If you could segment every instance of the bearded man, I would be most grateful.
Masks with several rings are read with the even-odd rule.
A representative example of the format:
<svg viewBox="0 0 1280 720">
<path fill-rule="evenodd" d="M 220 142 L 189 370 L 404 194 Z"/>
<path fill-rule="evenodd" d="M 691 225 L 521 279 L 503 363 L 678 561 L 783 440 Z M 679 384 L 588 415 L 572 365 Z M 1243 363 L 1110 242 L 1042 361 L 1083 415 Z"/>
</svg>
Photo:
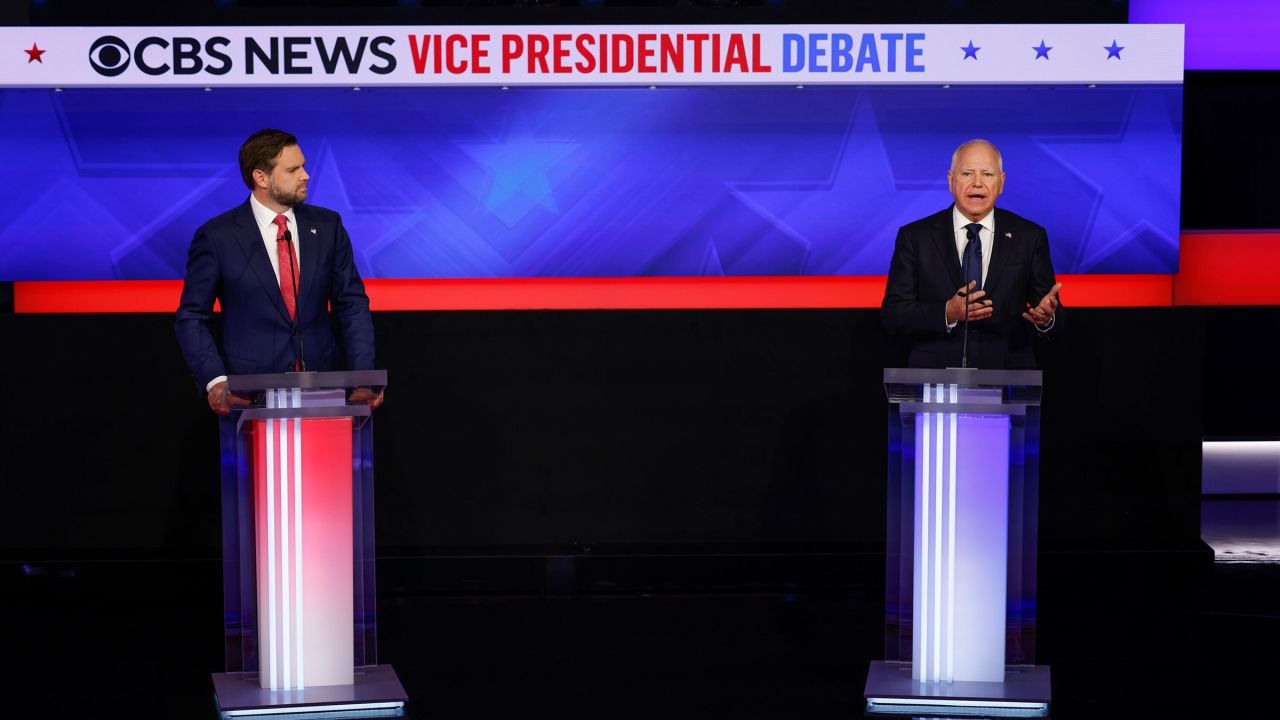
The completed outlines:
<svg viewBox="0 0 1280 720">
<path fill-rule="evenodd" d="M 352 244 L 337 212 L 305 204 L 309 176 L 295 135 L 267 128 L 250 136 L 239 149 L 239 165 L 242 178 L 251 193 L 245 203 L 204 223 L 196 232 L 190 248 L 175 330 L 179 345 L 200 392 L 206 395 L 210 407 L 221 416 L 243 401 L 227 392 L 227 375 L 289 372 L 374 369 L 374 333 L 367 294 L 354 262 Z M 222 329 L 216 340 L 211 327 L 215 300 L 221 307 Z M 364 399 L 375 407 L 382 402 L 382 394 Z"/>
</svg>

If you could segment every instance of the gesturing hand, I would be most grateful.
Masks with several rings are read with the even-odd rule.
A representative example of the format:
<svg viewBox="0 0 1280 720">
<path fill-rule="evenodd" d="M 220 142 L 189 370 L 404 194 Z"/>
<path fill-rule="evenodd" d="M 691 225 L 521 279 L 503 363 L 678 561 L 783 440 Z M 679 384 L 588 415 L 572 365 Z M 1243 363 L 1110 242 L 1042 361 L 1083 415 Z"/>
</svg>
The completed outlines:
<svg viewBox="0 0 1280 720">
<path fill-rule="evenodd" d="M 975 290 L 977 281 L 972 281 L 967 285 L 958 289 L 956 294 L 946 304 L 946 319 L 949 324 L 956 323 L 965 318 L 966 312 L 968 321 L 982 320 L 991 317 L 994 311 L 991 300 L 984 300 L 986 293 L 982 290 Z"/>
<path fill-rule="evenodd" d="M 1022 317 L 1028 321 L 1038 326 L 1043 327 L 1052 321 L 1059 304 L 1057 296 L 1063 283 L 1056 283 L 1034 308 L 1028 302 L 1028 310 L 1022 313 Z"/>
</svg>

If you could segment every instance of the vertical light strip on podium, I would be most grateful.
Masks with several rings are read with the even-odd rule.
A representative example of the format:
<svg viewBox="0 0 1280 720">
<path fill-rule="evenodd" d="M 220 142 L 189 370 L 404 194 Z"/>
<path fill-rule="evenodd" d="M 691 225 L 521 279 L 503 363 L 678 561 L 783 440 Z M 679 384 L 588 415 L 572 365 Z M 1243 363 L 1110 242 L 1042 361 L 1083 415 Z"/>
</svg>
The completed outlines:
<svg viewBox="0 0 1280 720">
<path fill-rule="evenodd" d="M 280 642 L 282 651 L 280 660 L 281 678 L 277 685 L 273 674 L 272 689 L 280 687 L 289 688 L 300 686 L 292 672 L 291 661 L 295 654 L 291 639 L 291 610 L 294 604 L 291 592 L 293 575 L 290 571 L 290 557 L 292 553 L 289 528 L 290 523 L 289 504 L 290 487 L 288 467 L 291 453 L 288 441 L 289 419 L 278 421 L 280 433 L 279 444 L 276 454 L 280 459 L 278 471 L 275 476 L 278 482 L 269 492 L 279 492 L 280 519 L 278 548 L 280 553 L 278 564 L 280 569 L 279 584 L 280 605 L 271 609 L 272 614 L 279 612 L 279 618 L 272 618 L 281 627 Z M 291 407 L 291 399 L 287 390 L 279 390 L 277 394 L 277 407 Z M 275 441 L 275 434 L 270 432 L 268 442 Z"/>
<path fill-rule="evenodd" d="M 931 456 L 933 447 L 932 436 L 932 413 L 924 412 L 919 415 L 917 422 L 917 432 L 923 436 L 917 439 L 921 460 L 917 465 L 915 494 L 916 501 L 915 516 L 916 537 L 914 543 L 915 548 L 913 614 L 913 627 L 917 628 L 913 641 L 912 667 L 913 679 L 925 682 L 929 681 L 928 649 L 930 645 L 930 614 L 927 600 L 930 596 L 931 557 L 930 552 L 930 480 Z M 932 385 L 926 384 L 923 388 L 923 401 L 927 404 L 932 401 Z"/>
<path fill-rule="evenodd" d="M 302 520 L 303 516 L 302 473 L 302 422 L 296 418 L 292 423 L 293 455 L 294 517 L 294 547 L 295 563 L 294 594 L 296 607 L 295 614 L 296 659 L 297 677 L 302 687 L 302 679 L 306 677 L 304 663 L 305 659 L 303 610 L 306 606 L 303 593 L 303 543 Z M 298 408 L 302 406 L 300 389 L 294 388 L 291 392 L 291 407 Z"/>
<path fill-rule="evenodd" d="M 916 517 L 913 608 L 913 679 L 921 682 L 1002 681 L 1004 674 L 1004 639 L 1007 572 L 1008 416 L 925 411 L 917 424 Z M 959 404 L 962 395 L 957 385 L 924 385 L 925 404 Z M 966 402 L 984 402 L 982 397 L 966 397 Z"/>
<path fill-rule="evenodd" d="M 303 541 L 302 422 L 296 419 L 265 420 L 264 445 L 267 594 L 264 613 L 266 642 L 261 644 L 262 658 L 260 675 L 261 687 L 273 690 L 304 688 L 305 666 L 303 572 Z M 280 389 L 267 391 L 267 408 L 301 408 L 301 391 Z"/>
<path fill-rule="evenodd" d="M 920 457 L 915 495 L 917 499 L 916 526 L 915 597 L 913 603 L 913 625 L 920 629 L 913 653 L 913 679 L 925 682 L 954 680 L 955 509 L 956 493 L 955 483 L 957 414 L 953 413 L 921 413 L 918 424 Z M 925 403 L 957 403 L 958 386 L 940 384 L 923 386 Z"/>
<path fill-rule="evenodd" d="M 947 682 L 953 682 L 955 678 L 954 663 L 955 598 L 956 538 L 956 501 L 957 497 L 956 480 L 957 454 L 956 446 L 958 417 L 956 413 L 949 413 L 947 417 L 949 426 L 948 481 L 948 514 L 947 525 L 948 531 L 947 544 L 948 552 L 946 565 L 947 571 L 947 593 L 946 597 L 947 617 L 946 624 L 947 632 L 946 673 L 943 679 Z M 958 386 L 952 383 L 949 387 L 949 402 L 953 404 L 958 403 Z"/>
<path fill-rule="evenodd" d="M 276 589 L 277 567 L 276 532 L 276 444 L 274 440 L 276 421 L 269 419 L 265 422 L 266 434 L 264 439 L 266 484 L 264 488 L 266 513 L 267 576 L 265 585 L 268 593 L 267 612 L 261 612 L 261 598 L 259 602 L 259 617 L 265 619 L 268 643 L 260 643 L 260 651 L 265 650 L 260 664 L 266 668 L 266 676 L 261 678 L 262 686 L 271 689 L 278 689 L 277 660 L 279 653 L 277 646 L 277 594 Z M 278 408 L 276 390 L 267 390 L 267 408 Z M 264 584 L 259 577 L 259 594 Z M 257 565 L 261 573 L 262 562 Z"/>
</svg>

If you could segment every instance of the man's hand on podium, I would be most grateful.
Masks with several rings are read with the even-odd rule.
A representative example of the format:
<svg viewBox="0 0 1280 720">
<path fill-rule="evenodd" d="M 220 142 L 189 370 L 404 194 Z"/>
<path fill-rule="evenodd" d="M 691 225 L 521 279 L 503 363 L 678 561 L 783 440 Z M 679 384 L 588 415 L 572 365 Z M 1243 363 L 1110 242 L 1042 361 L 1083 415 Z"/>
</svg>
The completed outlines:
<svg viewBox="0 0 1280 720">
<path fill-rule="evenodd" d="M 249 401 L 245 398 L 232 394 L 228 389 L 228 384 L 225 380 L 216 384 L 209 390 L 207 395 L 210 408 L 219 415 L 227 415 L 233 407 L 249 405 Z"/>
<path fill-rule="evenodd" d="M 367 402 L 371 409 L 376 409 L 381 405 L 384 399 L 385 389 L 375 395 L 369 388 L 360 387 L 355 389 L 349 398 L 349 402 L 354 403 Z"/>
</svg>

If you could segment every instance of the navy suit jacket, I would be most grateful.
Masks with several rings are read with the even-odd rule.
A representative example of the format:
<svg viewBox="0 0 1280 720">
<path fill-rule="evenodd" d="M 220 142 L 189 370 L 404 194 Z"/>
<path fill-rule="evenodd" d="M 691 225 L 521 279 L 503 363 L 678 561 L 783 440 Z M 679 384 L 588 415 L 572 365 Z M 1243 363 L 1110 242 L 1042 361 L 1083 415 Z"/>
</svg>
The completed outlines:
<svg viewBox="0 0 1280 720">
<path fill-rule="evenodd" d="M 882 321 L 888 332 L 911 337 L 910 367 L 961 367 L 964 323 L 947 332 L 944 306 L 964 283 L 954 232 L 951 206 L 943 211 L 904 226 L 898 232 L 882 306 Z M 1032 344 L 1059 329 L 1064 316 L 1060 307 L 1051 330 L 1043 333 L 1021 316 L 1029 304 L 1035 306 L 1056 283 L 1045 228 L 1000 208 L 995 209 L 992 254 L 983 287 L 993 304 L 994 316 L 971 324 L 969 331 L 969 366 L 981 368 L 1015 368 L 1028 369 L 1036 367 Z"/>
<path fill-rule="evenodd" d="M 190 247 L 182 294 L 174 325 L 179 345 L 201 394 L 210 380 L 221 375 L 288 372 L 292 368 L 299 346 L 260 232 L 247 202 L 205 223 L 197 230 Z M 307 370 L 368 369 L 374 368 L 374 334 L 367 296 L 354 262 L 350 239 L 337 213 L 320 207 L 297 205 L 294 210 L 300 259 L 299 321 Z M 221 304 L 222 334 L 216 342 L 210 325 L 215 299 Z M 340 337 L 345 357 L 340 357 L 335 331 Z"/>
</svg>

